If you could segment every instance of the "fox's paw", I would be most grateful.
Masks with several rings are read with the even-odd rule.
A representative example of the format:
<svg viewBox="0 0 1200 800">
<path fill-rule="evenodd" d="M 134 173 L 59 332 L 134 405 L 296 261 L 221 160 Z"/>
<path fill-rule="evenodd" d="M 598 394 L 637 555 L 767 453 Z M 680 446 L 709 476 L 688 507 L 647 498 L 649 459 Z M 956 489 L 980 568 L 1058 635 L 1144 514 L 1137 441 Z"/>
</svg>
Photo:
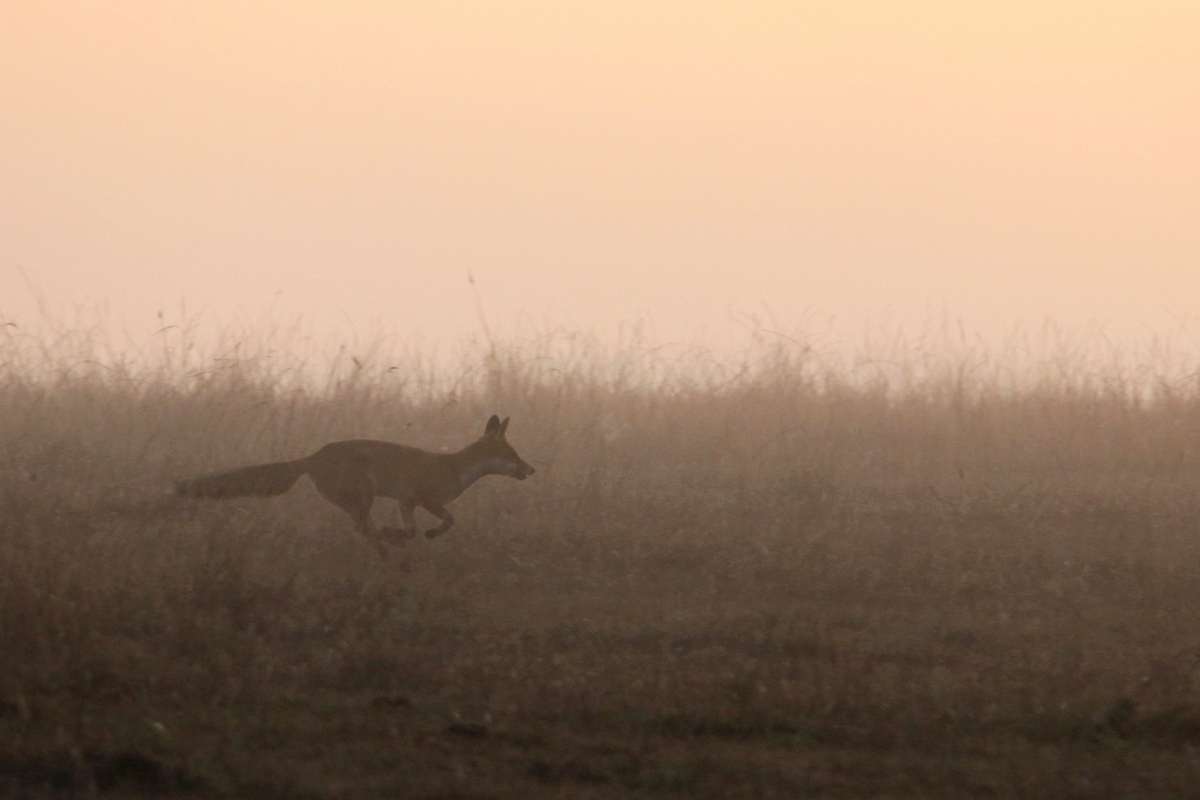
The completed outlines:
<svg viewBox="0 0 1200 800">
<path fill-rule="evenodd" d="M 401 544 L 413 538 L 416 534 L 416 530 L 409 530 L 397 527 L 384 527 L 379 530 L 381 539 L 391 544 Z"/>
</svg>

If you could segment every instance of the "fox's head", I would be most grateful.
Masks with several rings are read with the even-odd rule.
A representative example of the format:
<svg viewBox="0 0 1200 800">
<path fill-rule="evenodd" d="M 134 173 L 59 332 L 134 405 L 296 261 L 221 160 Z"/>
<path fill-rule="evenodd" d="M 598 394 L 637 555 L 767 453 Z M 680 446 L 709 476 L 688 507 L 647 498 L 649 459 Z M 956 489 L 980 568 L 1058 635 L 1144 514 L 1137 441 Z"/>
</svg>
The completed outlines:
<svg viewBox="0 0 1200 800">
<path fill-rule="evenodd" d="M 502 422 L 497 415 L 492 415 L 487 422 L 483 436 L 475 445 L 478 450 L 478 454 L 487 464 L 488 472 L 506 475 L 522 481 L 535 473 L 535 469 L 521 458 L 505 438 L 510 418 L 505 418 Z"/>
</svg>

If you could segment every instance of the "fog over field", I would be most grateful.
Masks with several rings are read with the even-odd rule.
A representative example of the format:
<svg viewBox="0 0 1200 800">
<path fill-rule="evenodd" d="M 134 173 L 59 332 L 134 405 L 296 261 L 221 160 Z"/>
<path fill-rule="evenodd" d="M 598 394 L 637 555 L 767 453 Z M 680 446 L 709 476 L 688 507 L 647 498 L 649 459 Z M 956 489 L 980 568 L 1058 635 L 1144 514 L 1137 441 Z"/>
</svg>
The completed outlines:
<svg viewBox="0 0 1200 800">
<path fill-rule="evenodd" d="M 19 3 L 5 12 L 0 91 L 0 795 L 22 797 L 1183 797 L 1195 790 L 1200 739 L 1200 379 L 1200 126 L 1196 6 L 1177 2 L 941 3 L 495 3 Z M 309 459 L 325 444 L 363 439 L 400 443 L 426 452 L 351 443 Z"/>
<path fill-rule="evenodd" d="M 98 4 L 17 4 L 4 15 L 9 43 L 0 54 L 0 217 L 3 234 L 0 313 L 19 323 L 37 314 L 22 269 L 58 312 L 102 306 L 116 327 L 145 331 L 183 302 L 221 328 L 234 321 L 302 318 L 325 335 L 344 339 L 382 324 L 402 337 L 454 342 L 477 327 L 465 276 L 475 274 L 498 331 L 539 324 L 604 331 L 643 318 L 666 340 L 734 337 L 739 316 L 770 310 L 786 324 L 836 322 L 846 339 L 883 319 L 914 326 L 946 313 L 987 336 L 1052 320 L 1072 330 L 1095 323 L 1117 338 L 1159 329 L 1196 314 L 1200 160 L 1194 36 L 1200 13 L 1190 2 L 1020 2 L 989 8 L 927 0 L 904 4 L 654 2 L 590 4 L 542 2 L 332 6 L 318 1 L 190 4 L 135 0 L 113 10 Z"/>
</svg>

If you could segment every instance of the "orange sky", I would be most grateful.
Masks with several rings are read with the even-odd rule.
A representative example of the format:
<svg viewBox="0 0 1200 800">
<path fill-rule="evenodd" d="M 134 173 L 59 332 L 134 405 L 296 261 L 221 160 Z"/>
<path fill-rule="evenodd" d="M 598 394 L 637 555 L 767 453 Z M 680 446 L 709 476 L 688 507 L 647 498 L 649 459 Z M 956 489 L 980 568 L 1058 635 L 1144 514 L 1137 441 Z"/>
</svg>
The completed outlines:
<svg viewBox="0 0 1200 800">
<path fill-rule="evenodd" d="M 401 333 L 454 340 L 477 329 L 467 273 L 475 274 L 494 327 L 508 329 L 530 321 L 602 328 L 642 316 L 663 336 L 723 335 L 738 314 L 769 308 L 784 327 L 837 317 L 849 330 L 882 316 L 918 319 L 942 308 L 985 330 L 1050 314 L 1068 324 L 1094 319 L 1126 331 L 1200 313 L 1200 9 L 1196 2 L 705 2 L 423 2 L 21 1 L 0 11 L 0 316 L 20 323 L 34 312 L 22 270 L 55 308 L 103 306 L 122 326 L 150 330 L 182 300 L 209 319 L 303 316 L 326 331 L 363 330 L 381 321 Z"/>
</svg>

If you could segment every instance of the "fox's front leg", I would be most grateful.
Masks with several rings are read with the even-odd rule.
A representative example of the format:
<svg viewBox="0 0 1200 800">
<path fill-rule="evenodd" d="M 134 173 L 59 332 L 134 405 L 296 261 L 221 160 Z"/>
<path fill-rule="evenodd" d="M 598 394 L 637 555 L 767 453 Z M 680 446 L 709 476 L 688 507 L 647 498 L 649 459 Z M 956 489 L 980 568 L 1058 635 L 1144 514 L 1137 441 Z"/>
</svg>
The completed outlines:
<svg viewBox="0 0 1200 800">
<path fill-rule="evenodd" d="M 399 501 L 398 509 L 402 527 L 384 529 L 383 533 L 387 535 L 389 541 L 393 543 L 399 543 L 412 538 L 417 534 L 415 515 L 415 505 Z"/>
<path fill-rule="evenodd" d="M 426 505 L 425 508 L 431 513 L 440 519 L 441 523 L 436 527 L 426 531 L 425 536 L 430 539 L 434 538 L 447 531 L 453 526 L 455 521 L 453 516 L 448 510 L 441 506 L 432 506 Z"/>
</svg>

